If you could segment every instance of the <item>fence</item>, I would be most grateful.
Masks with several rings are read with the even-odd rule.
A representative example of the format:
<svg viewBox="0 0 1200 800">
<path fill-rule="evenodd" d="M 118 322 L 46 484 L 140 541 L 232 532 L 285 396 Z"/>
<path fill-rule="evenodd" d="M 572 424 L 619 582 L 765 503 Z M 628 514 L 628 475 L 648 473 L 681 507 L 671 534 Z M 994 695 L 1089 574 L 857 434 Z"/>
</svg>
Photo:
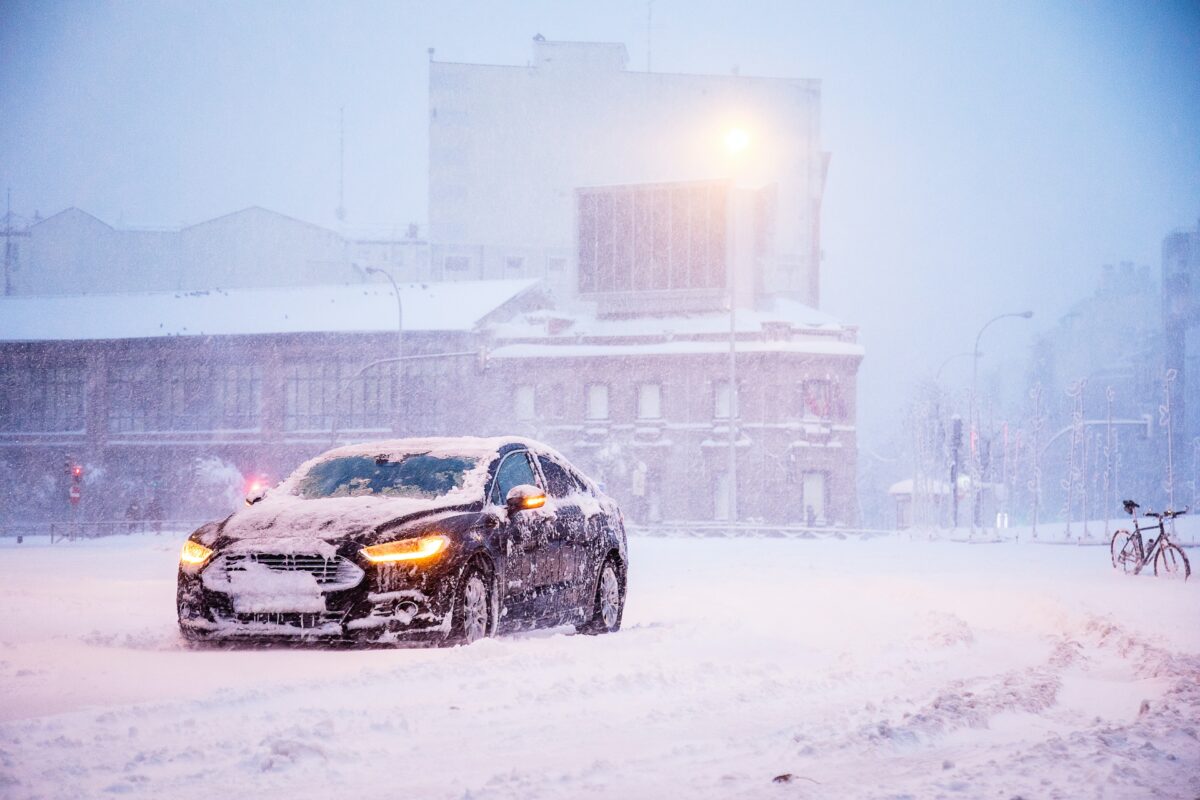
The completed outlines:
<svg viewBox="0 0 1200 800">
<path fill-rule="evenodd" d="M 681 521 L 649 524 L 626 524 L 627 533 L 634 536 L 688 538 L 774 538 L 795 539 L 868 538 L 880 536 L 895 536 L 898 532 L 894 530 L 832 527 L 777 525 L 743 522 L 734 523 L 715 521 Z"/>
<path fill-rule="evenodd" d="M 202 525 L 205 521 L 187 520 L 95 520 L 28 522 L 8 524 L 0 528 L 0 537 L 49 536 L 51 543 L 65 540 L 88 539 L 127 534 L 156 534 L 166 532 L 190 531 Z"/>
</svg>

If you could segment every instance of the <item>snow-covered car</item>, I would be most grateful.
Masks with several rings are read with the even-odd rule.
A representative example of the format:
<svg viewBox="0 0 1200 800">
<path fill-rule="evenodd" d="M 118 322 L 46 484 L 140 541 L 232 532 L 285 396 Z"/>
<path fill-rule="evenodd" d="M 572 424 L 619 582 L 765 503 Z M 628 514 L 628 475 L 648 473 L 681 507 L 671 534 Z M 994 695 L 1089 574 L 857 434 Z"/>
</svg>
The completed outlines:
<svg viewBox="0 0 1200 800">
<path fill-rule="evenodd" d="M 603 633 L 619 630 L 625 598 L 627 551 L 623 521 L 616 503 L 554 450 L 528 439 L 431 438 L 384 441 L 336 448 L 302 465 L 287 479 L 223 521 L 202 525 L 184 544 L 178 572 L 177 606 L 180 629 L 188 640 L 245 638 L 349 640 L 367 642 L 469 643 L 483 637 L 529 628 L 574 625 L 580 632 Z"/>
</svg>

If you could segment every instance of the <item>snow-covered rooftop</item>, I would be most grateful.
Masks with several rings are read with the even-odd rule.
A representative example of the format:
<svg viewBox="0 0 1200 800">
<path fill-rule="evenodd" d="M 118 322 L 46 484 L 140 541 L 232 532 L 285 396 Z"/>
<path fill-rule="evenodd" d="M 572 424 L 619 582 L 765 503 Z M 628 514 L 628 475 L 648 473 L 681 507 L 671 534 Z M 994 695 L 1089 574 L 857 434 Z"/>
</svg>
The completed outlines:
<svg viewBox="0 0 1200 800">
<path fill-rule="evenodd" d="M 358 333 L 397 330 L 397 302 L 390 285 L 360 284 L 277 288 L 114 294 L 9 297 L 0 299 L 0 341 L 110 340 L 178 336 L 274 334 L 315 332 Z M 534 285 L 535 280 L 490 280 L 402 285 L 403 326 L 406 331 L 470 331 L 496 309 Z"/>
<path fill-rule="evenodd" d="M 552 357 L 567 358 L 694 355 L 727 353 L 730 347 L 726 341 L 699 341 L 693 340 L 627 344 L 553 344 L 519 343 L 498 347 L 489 354 L 493 358 L 541 358 Z M 862 356 L 865 350 L 859 344 L 831 339 L 805 339 L 796 341 L 737 341 L 736 353 L 799 353 L 815 355 Z"/>
<path fill-rule="evenodd" d="M 667 316 L 646 315 L 626 318 L 597 317 L 589 304 L 579 303 L 574 307 L 534 311 L 492 326 L 497 339 L 508 342 L 491 352 L 493 358 L 588 357 L 655 355 L 685 355 L 728 352 L 729 312 L 693 312 Z M 738 352 L 787 352 L 847 356 L 863 356 L 864 348 L 856 342 L 854 332 L 828 314 L 791 300 L 776 298 L 770 306 L 756 309 L 738 309 L 735 328 L 742 337 L 736 345 Z M 777 325 L 786 332 L 784 337 L 769 335 Z M 763 336 L 747 341 L 745 336 Z"/>
<path fill-rule="evenodd" d="M 729 330 L 729 312 L 690 312 L 667 316 L 651 315 L 623 318 L 601 317 L 596 315 L 593 305 L 581 302 L 573 307 L 533 312 L 493 327 L 497 336 L 503 338 L 539 337 L 547 335 L 547 320 L 560 320 L 559 331 L 564 338 L 589 337 L 627 337 L 688 336 L 710 334 L 727 334 Z M 776 298 L 765 308 L 739 309 L 735 317 L 738 333 L 760 333 L 773 324 L 786 324 L 794 328 L 831 333 L 843 332 L 847 328 L 834 317 L 804 304 L 783 298 Z"/>
</svg>

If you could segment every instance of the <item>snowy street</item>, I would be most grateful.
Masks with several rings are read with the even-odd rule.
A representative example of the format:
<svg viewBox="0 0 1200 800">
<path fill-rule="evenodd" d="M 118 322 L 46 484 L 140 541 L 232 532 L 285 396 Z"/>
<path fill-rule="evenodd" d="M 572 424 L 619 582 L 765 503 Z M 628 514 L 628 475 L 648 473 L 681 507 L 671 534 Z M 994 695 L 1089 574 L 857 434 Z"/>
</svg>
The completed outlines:
<svg viewBox="0 0 1200 800">
<path fill-rule="evenodd" d="M 637 797 L 1161 797 L 1196 798 L 1200 786 L 1200 585 L 1114 574 L 1106 547 L 935 543 L 895 539 L 809 541 L 630 539 L 631 570 L 624 629 L 614 636 L 584 637 L 557 631 L 481 642 L 466 648 L 425 650 L 185 649 L 178 637 L 174 614 L 175 566 L 182 534 L 67 543 L 0 541 L 0 797 L 417 797 L 424 798 Z"/>
</svg>

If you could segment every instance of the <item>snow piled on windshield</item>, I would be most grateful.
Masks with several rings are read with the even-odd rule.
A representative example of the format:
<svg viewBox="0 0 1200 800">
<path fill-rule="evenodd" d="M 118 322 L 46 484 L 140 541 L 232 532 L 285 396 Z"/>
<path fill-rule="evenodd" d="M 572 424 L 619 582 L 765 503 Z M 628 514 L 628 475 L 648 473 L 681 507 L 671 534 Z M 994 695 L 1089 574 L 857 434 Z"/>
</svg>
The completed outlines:
<svg viewBox="0 0 1200 800">
<path fill-rule="evenodd" d="M 404 516 L 439 507 L 448 507 L 478 502 L 484 497 L 489 466 L 501 445 L 517 440 L 510 438 L 435 437 L 386 440 L 337 447 L 305 462 L 259 502 L 234 514 L 224 525 L 223 534 L 254 541 L 246 546 L 261 549 L 269 545 L 272 553 L 313 552 L 332 557 L 335 548 L 323 543 L 364 532 L 376 525 Z M 381 457 L 393 462 L 414 454 L 427 454 L 442 458 L 459 457 L 474 461 L 474 466 L 463 473 L 462 484 L 434 499 L 371 495 L 306 499 L 298 493 L 299 484 L 314 466 L 328 460 L 351 456 Z M 200 540 L 208 545 L 218 536 L 215 529 L 204 534 Z"/>
</svg>

